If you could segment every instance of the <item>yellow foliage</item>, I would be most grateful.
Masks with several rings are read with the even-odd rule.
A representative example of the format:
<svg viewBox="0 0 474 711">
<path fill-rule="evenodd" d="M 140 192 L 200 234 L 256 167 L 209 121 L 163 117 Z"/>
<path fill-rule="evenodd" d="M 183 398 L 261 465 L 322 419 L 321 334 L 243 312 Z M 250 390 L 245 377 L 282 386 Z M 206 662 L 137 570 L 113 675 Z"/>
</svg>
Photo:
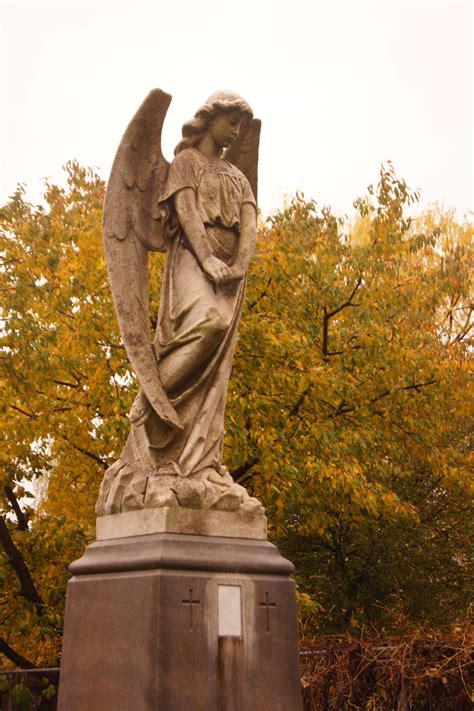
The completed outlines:
<svg viewBox="0 0 474 711">
<path fill-rule="evenodd" d="M 465 594 L 465 566 L 472 531 L 466 511 L 472 491 L 472 447 L 469 439 L 473 408 L 469 392 L 472 346 L 472 226 L 436 209 L 412 222 L 403 216 L 404 205 L 414 198 L 389 167 L 382 170 L 376 196 L 356 202 L 360 215 L 350 224 L 310 202 L 296 200 L 266 223 L 260 220 L 257 253 L 249 272 L 247 296 L 228 394 L 224 459 L 234 476 L 266 504 L 271 535 L 297 564 L 300 604 L 324 625 L 338 628 L 369 623 L 385 605 L 406 605 L 413 616 L 459 615 Z M 120 451 L 128 431 L 128 413 L 136 388 L 113 314 L 101 241 L 101 209 L 104 187 L 96 175 L 70 163 L 67 190 L 48 185 L 45 208 L 27 204 L 20 188 L 1 213 L 2 360 L 2 447 L 0 453 L 1 506 L 11 535 L 26 561 L 44 604 L 43 611 L 18 593 L 20 584 L 2 552 L 1 618 L 10 643 L 40 664 L 54 664 L 59 653 L 62 609 L 68 565 L 94 536 L 94 504 L 102 474 Z M 158 305 L 162 260 L 159 256 L 150 261 L 152 316 Z M 13 491 L 30 520 L 29 530 L 17 527 L 8 490 Z"/>
</svg>

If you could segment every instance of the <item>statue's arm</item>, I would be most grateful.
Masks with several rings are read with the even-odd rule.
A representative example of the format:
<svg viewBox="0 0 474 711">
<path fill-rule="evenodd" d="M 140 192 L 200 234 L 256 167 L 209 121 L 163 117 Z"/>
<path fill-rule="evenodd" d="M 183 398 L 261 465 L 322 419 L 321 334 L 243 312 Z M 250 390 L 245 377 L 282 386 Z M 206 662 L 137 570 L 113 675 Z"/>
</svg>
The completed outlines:
<svg viewBox="0 0 474 711">
<path fill-rule="evenodd" d="M 237 253 L 232 268 L 233 278 L 243 278 L 248 268 L 251 259 L 255 251 L 256 241 L 256 215 L 255 206 L 251 203 L 244 203 L 241 208 L 240 225 L 240 233 Z"/>
<path fill-rule="evenodd" d="M 183 188 L 176 193 L 174 197 L 174 205 L 178 220 L 183 230 L 187 240 L 192 249 L 197 260 L 204 271 L 214 282 L 219 283 L 227 281 L 232 277 L 231 269 L 222 261 L 213 255 L 207 237 L 204 225 L 197 209 L 195 191 L 191 188 Z"/>
</svg>

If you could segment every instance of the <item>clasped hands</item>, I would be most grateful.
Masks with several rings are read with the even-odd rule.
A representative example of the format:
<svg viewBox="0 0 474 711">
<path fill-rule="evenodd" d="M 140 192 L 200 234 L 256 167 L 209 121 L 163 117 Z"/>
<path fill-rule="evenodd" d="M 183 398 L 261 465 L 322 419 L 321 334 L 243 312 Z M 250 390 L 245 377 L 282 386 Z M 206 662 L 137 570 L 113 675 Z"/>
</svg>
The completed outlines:
<svg viewBox="0 0 474 711">
<path fill-rule="evenodd" d="M 210 279 L 217 285 L 239 280 L 243 279 L 245 275 L 245 269 L 241 266 L 237 264 L 230 266 L 215 256 L 211 256 L 202 262 L 203 269 Z"/>
</svg>

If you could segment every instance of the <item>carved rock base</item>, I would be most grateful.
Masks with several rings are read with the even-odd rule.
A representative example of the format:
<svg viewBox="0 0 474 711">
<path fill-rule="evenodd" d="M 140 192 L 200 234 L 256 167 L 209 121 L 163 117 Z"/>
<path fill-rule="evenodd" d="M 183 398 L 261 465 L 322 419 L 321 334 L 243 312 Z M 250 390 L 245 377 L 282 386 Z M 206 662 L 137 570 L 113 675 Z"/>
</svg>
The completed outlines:
<svg viewBox="0 0 474 711">
<path fill-rule="evenodd" d="M 58 710 L 63 711 L 181 711 L 185 709 L 202 711 L 301 711 L 295 589 L 291 576 L 293 567 L 270 542 L 173 534 L 156 534 L 96 542 L 88 547 L 82 559 L 72 564 L 71 570 L 74 576 L 68 584 Z"/>
<path fill-rule="evenodd" d="M 264 508 L 258 500 L 250 496 L 244 487 L 234 482 L 225 466 L 220 466 L 218 471 L 211 467 L 187 476 L 180 475 L 175 464 L 170 463 L 170 467 L 162 467 L 159 471 L 143 472 L 136 470 L 119 458 L 107 471 L 104 477 L 96 507 L 96 515 L 102 516 L 130 511 L 152 508 L 173 507 L 214 511 L 239 511 L 247 514 L 264 513 Z"/>
</svg>

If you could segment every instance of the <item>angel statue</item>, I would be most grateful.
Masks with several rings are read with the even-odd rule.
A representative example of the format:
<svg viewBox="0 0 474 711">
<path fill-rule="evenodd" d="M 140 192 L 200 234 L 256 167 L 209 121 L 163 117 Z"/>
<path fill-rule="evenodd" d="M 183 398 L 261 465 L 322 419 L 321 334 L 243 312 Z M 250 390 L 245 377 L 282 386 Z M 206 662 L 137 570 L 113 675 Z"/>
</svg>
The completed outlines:
<svg viewBox="0 0 474 711">
<path fill-rule="evenodd" d="M 141 386 L 130 411 L 131 430 L 122 453 L 104 474 L 96 509 L 99 516 L 144 508 L 177 507 L 262 513 L 262 505 L 234 481 L 222 463 L 225 399 L 244 296 L 246 272 L 255 247 L 258 149 L 260 126 L 247 102 L 235 92 L 221 91 L 212 94 L 191 120 L 184 124 L 173 162 L 168 164 L 161 152 L 161 129 L 172 97 L 156 88 L 145 99 L 124 134 L 113 165 L 104 203 L 103 238 L 114 304 L 127 354 Z M 154 340 L 150 334 L 148 251 L 167 251 Z"/>
</svg>

